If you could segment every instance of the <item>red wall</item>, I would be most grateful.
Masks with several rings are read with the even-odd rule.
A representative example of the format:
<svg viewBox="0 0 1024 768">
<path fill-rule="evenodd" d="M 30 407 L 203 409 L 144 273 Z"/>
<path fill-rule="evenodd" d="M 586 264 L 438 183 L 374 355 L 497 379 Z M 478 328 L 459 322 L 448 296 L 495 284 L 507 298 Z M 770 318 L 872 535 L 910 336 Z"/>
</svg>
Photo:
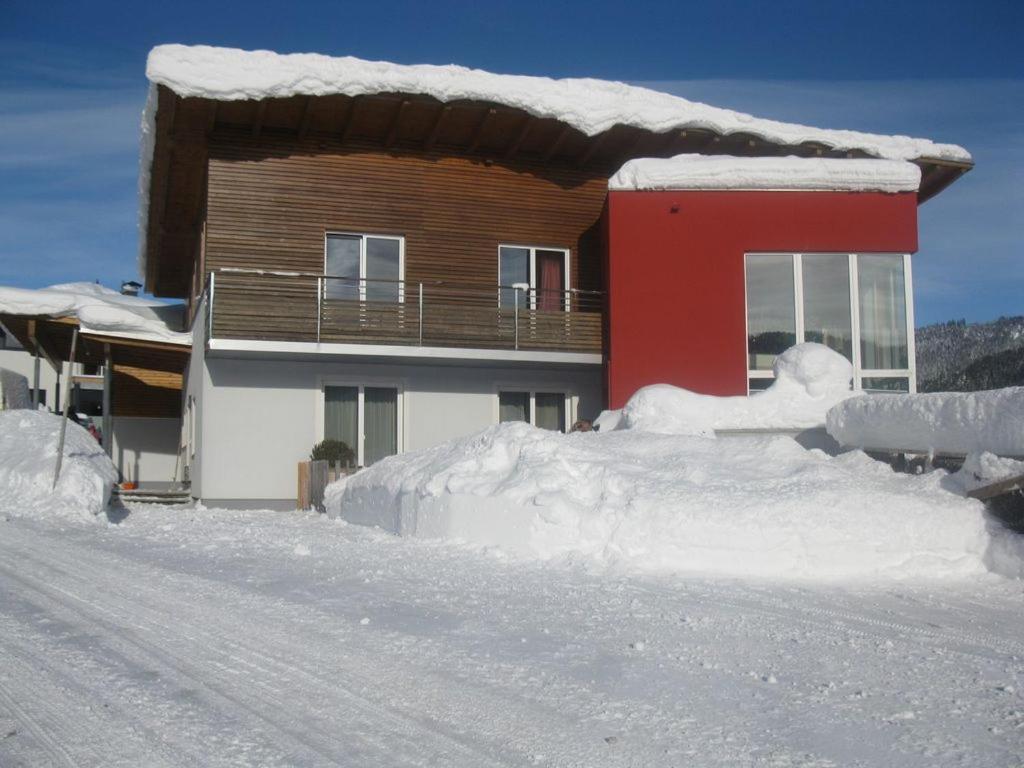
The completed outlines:
<svg viewBox="0 0 1024 768">
<path fill-rule="evenodd" d="M 619 408 L 638 387 L 654 383 L 668 383 L 701 392 L 718 395 L 747 394 L 745 319 L 744 253 L 751 252 L 913 252 L 917 250 L 917 202 L 915 194 L 820 192 L 640 192 L 610 191 L 606 211 L 608 319 L 607 395 L 610 408 Z"/>
</svg>

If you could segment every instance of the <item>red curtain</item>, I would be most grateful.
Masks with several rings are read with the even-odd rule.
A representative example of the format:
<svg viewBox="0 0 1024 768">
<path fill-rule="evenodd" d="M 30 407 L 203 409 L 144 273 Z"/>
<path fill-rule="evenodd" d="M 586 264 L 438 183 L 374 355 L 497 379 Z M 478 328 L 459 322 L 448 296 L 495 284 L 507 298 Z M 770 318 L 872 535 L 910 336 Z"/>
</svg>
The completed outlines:
<svg viewBox="0 0 1024 768">
<path fill-rule="evenodd" d="M 556 311 L 564 309 L 563 297 L 564 285 L 564 261 L 561 254 L 537 254 L 538 290 L 538 300 L 537 305 L 539 310 Z"/>
</svg>

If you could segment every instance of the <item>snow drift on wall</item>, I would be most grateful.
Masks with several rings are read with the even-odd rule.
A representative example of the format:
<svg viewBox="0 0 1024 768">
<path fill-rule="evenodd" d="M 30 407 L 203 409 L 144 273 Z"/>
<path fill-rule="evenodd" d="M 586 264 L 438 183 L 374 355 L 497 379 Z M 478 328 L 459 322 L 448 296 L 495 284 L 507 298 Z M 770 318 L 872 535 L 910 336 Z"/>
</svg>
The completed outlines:
<svg viewBox="0 0 1024 768">
<path fill-rule="evenodd" d="M 628 161 L 609 181 L 609 190 L 754 190 L 883 192 L 887 193 L 916 192 L 920 184 L 921 169 L 913 163 L 901 160 L 782 157 L 737 157 L 718 155 L 684 154 L 669 158 L 641 158 Z"/>
<path fill-rule="evenodd" d="M 966 393 L 882 394 L 853 398 L 839 405 L 828 414 L 827 431 L 842 445 L 860 448 L 917 450 L 956 454 L 981 453 L 987 451 L 998 455 L 1024 457 L 1024 386 L 1005 389 Z"/>
<path fill-rule="evenodd" d="M 581 556 L 598 564 L 631 570 L 800 579 L 899 578 L 939 578 L 986 573 L 1005 535 L 990 531 L 981 504 L 942 489 L 940 472 L 922 476 L 902 475 L 858 452 L 832 459 L 819 451 L 807 451 L 787 436 L 714 439 L 630 430 L 564 435 L 518 423 L 497 425 L 479 434 L 426 450 L 388 458 L 328 488 L 328 510 L 348 520 L 411 536 L 458 539 L 544 559 Z"/>
<path fill-rule="evenodd" d="M 179 331 L 183 314 L 183 305 L 170 305 L 161 301 L 126 295 L 95 283 L 81 282 L 56 285 L 41 289 L 29 289 L 0 286 L 0 314 L 25 315 L 38 315 L 54 317 L 76 317 L 83 331 L 103 333 L 174 344 L 191 344 L 191 334 Z"/>
<path fill-rule="evenodd" d="M 638 429 L 656 433 L 713 436 L 715 431 L 763 429 L 788 430 L 806 429 L 824 426 L 827 413 L 835 404 L 853 396 L 850 386 L 853 370 L 851 363 L 843 356 L 822 344 L 807 342 L 792 347 L 776 358 L 773 367 L 775 378 L 768 390 L 748 396 L 720 397 L 701 394 L 667 384 L 650 385 L 637 391 L 620 411 L 605 412 L 596 421 L 602 431 L 613 429 Z"/>
<path fill-rule="evenodd" d="M 15 516 L 56 516 L 90 520 L 106 508 L 117 473 L 112 463 L 96 440 L 83 428 L 71 421 L 67 423 L 62 470 L 57 488 L 52 488 L 61 418 L 45 411 L 11 410 L 0 412 L 0 511 Z"/>
</svg>

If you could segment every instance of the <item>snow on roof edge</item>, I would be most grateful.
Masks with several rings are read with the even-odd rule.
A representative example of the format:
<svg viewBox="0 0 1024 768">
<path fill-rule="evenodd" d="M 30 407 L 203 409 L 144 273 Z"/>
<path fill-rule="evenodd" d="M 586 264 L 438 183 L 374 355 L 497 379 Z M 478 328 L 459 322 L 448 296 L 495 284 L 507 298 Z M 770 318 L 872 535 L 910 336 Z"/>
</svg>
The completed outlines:
<svg viewBox="0 0 1024 768">
<path fill-rule="evenodd" d="M 461 100 L 485 101 L 521 109 L 537 117 L 557 119 L 592 137 L 620 124 L 658 133 L 687 129 L 709 130 L 721 135 L 745 133 L 775 144 L 796 145 L 811 141 L 838 150 L 857 150 L 882 159 L 907 160 L 927 158 L 971 163 L 971 155 L 963 147 L 903 136 L 889 136 L 852 131 L 823 129 L 765 119 L 688 100 L 684 98 L 620 82 L 586 78 L 554 79 L 534 76 L 504 75 L 453 65 L 406 65 L 316 54 L 280 54 L 270 51 L 169 44 L 153 47 L 147 59 L 146 76 L 152 85 L 142 119 L 140 170 L 140 248 L 137 268 L 145 282 L 149 192 L 157 105 L 156 85 L 164 85 L 180 97 L 194 97 L 225 101 L 332 95 L 352 96 L 385 93 L 418 93 L 446 102 Z"/>
<path fill-rule="evenodd" d="M 904 160 L 783 157 L 739 157 L 720 155 L 681 154 L 670 158 L 641 158 L 628 161 L 609 181 L 608 188 L 613 191 L 664 190 L 781 190 L 881 192 L 887 193 L 916 192 L 920 186 L 921 170 L 916 164 Z"/>
</svg>

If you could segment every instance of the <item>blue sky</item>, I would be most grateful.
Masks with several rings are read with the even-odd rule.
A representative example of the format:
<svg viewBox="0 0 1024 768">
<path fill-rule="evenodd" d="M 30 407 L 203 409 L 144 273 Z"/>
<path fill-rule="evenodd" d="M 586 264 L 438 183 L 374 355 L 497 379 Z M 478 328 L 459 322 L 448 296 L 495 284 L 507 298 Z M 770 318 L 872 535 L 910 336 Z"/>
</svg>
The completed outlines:
<svg viewBox="0 0 1024 768">
<path fill-rule="evenodd" d="M 614 3 L 472 3 L 468 2 L 392 3 L 291 2 L 49 3 L 0 1 L 0 283 L 37 287 L 60 281 L 97 279 L 112 286 L 135 276 L 138 125 L 145 94 L 145 55 L 155 43 L 176 42 L 344 54 L 409 63 L 456 63 L 503 72 L 559 76 L 596 76 L 654 86 L 693 99 L 764 116 L 822 126 L 914 135 L 962 144 L 973 153 L 978 167 L 920 210 L 921 248 L 914 261 L 917 316 L 919 324 L 960 317 L 980 321 L 1024 310 L 1024 2 L 816 2 Z"/>
</svg>

